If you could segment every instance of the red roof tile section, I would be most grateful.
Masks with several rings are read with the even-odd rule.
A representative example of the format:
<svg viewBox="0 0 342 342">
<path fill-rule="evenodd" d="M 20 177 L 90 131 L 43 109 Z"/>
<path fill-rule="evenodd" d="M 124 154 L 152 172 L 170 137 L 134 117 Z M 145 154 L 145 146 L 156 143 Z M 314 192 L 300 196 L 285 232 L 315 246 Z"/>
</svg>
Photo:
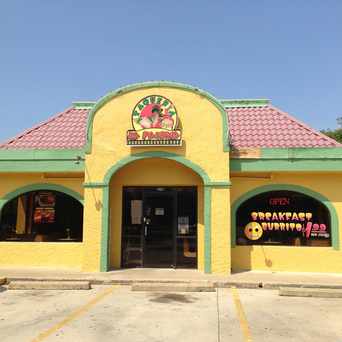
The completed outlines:
<svg viewBox="0 0 342 342">
<path fill-rule="evenodd" d="M 341 147 L 342 145 L 309 127 L 294 118 L 288 114 L 278 109 L 271 105 L 267 105 L 251 107 L 252 106 L 227 108 L 226 111 L 228 116 L 230 133 L 231 144 L 233 148 L 259 148 L 263 147 L 274 148 L 309 147 Z M 61 113 L 11 139 L 0 145 L 0 149 L 75 149 L 84 147 L 86 142 L 86 129 L 88 114 L 91 109 L 84 109 L 72 107 Z"/>
<path fill-rule="evenodd" d="M 342 145 L 332 139 L 313 129 L 286 113 L 269 104 L 264 106 L 246 107 L 238 107 L 226 109 L 228 116 L 231 141 L 231 145 L 236 148 L 274 148 L 315 147 L 341 147 Z"/>
<path fill-rule="evenodd" d="M 85 145 L 86 139 L 86 126 L 89 109 L 78 109 L 73 107 L 64 111 L 28 130 L 0 145 L 0 149 L 74 149 L 81 148 Z"/>
</svg>

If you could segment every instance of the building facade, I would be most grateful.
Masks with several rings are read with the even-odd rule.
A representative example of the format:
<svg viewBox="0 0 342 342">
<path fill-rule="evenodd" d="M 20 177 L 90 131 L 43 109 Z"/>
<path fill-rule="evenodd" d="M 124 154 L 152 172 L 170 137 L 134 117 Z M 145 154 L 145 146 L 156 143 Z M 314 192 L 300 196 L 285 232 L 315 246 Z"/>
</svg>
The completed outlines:
<svg viewBox="0 0 342 342">
<path fill-rule="evenodd" d="M 131 267 L 163 267 L 194 268 L 207 273 L 228 274 L 233 270 L 249 270 L 342 272 L 342 253 L 340 249 L 342 210 L 342 146 L 275 107 L 267 100 L 220 100 L 199 88 L 171 82 L 146 82 L 125 87 L 112 92 L 95 102 L 77 102 L 63 112 L 11 139 L 0 146 L 0 266 L 68 268 L 91 272 Z"/>
</svg>

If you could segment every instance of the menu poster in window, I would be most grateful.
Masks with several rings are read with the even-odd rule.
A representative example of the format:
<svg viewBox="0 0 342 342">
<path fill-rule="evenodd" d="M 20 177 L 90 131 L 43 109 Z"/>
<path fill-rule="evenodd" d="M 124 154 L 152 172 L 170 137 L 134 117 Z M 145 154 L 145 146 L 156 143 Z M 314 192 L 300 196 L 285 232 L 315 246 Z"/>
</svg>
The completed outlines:
<svg viewBox="0 0 342 342">
<path fill-rule="evenodd" d="M 55 207 L 56 202 L 56 198 L 54 193 L 50 192 L 39 192 L 35 197 L 35 203 L 36 207 L 48 207 L 50 208 Z"/>
<path fill-rule="evenodd" d="M 39 224 L 54 223 L 55 221 L 55 209 L 53 208 L 36 208 L 35 207 L 33 220 L 35 224 Z"/>
<path fill-rule="evenodd" d="M 189 234 L 189 217 L 178 217 L 178 233 L 181 235 Z"/>
<path fill-rule="evenodd" d="M 54 193 L 50 192 L 40 192 L 36 194 L 34 204 L 35 202 L 35 207 L 33 215 L 33 220 L 35 224 L 47 224 L 54 223 L 55 221 L 55 210 L 56 198 Z"/>
</svg>

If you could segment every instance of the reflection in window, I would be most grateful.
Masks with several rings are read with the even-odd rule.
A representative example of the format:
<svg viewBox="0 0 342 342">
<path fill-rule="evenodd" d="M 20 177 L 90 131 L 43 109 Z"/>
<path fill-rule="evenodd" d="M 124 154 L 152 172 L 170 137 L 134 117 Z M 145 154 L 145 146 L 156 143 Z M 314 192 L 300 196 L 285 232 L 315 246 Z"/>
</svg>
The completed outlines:
<svg viewBox="0 0 342 342">
<path fill-rule="evenodd" d="M 278 245 L 301 246 L 331 246 L 331 225 L 329 212 L 325 205 L 315 199 L 301 193 L 290 191 L 271 191 L 253 197 L 241 204 L 236 213 L 236 236 L 238 245 Z"/>
<path fill-rule="evenodd" d="M 78 242 L 82 241 L 83 214 L 83 206 L 74 198 L 66 194 L 56 191 L 34 191 L 23 194 L 8 202 L 3 208 L 1 213 L 0 230 L 0 241 L 28 241 L 43 242 L 47 241 L 72 242 Z"/>
</svg>

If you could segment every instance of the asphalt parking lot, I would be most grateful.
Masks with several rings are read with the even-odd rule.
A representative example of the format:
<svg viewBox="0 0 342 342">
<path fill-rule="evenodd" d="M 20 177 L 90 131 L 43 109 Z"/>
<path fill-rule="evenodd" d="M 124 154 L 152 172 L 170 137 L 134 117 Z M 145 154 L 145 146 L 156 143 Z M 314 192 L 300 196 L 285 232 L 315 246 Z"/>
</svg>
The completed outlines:
<svg viewBox="0 0 342 342">
<path fill-rule="evenodd" d="M 0 293 L 0 342 L 76 341 L 157 342 L 194 341 L 198 342 L 249 341 L 311 341 L 337 342 L 342 341 L 342 299 L 279 297 L 276 290 L 240 289 L 220 289 L 216 292 L 190 293 L 170 293 L 132 292 L 129 286 L 97 286 L 90 290 L 76 291 L 38 291 L 8 290 Z"/>
</svg>

